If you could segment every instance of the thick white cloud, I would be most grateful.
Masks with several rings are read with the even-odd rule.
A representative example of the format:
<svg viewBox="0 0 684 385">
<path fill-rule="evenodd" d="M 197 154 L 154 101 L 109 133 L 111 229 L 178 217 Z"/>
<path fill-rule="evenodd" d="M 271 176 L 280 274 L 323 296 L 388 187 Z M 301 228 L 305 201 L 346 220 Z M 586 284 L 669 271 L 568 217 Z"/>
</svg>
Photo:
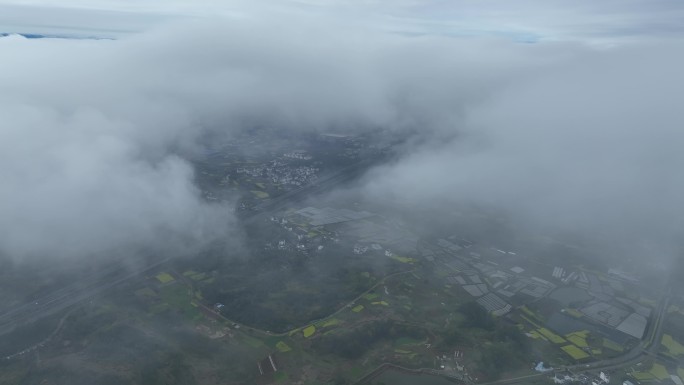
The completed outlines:
<svg viewBox="0 0 684 385">
<path fill-rule="evenodd" d="M 623 239 L 638 233 L 671 238 L 679 231 L 682 157 L 675 147 L 680 141 L 681 113 L 674 102 L 681 99 L 681 45 L 634 46 L 598 51 L 566 43 L 516 44 L 507 39 L 393 35 L 331 18 L 254 18 L 207 20 L 158 29 L 119 40 L 30 40 L 14 37 L 0 39 L 0 116 L 3 122 L 0 132 L 0 251 L 12 255 L 89 255 L 125 245 L 150 248 L 178 238 L 183 245 L 200 245 L 227 234 L 230 217 L 225 210 L 203 203 L 193 183 L 191 166 L 180 157 L 196 150 L 198 138 L 208 131 L 230 134 L 234 129 L 257 125 L 296 130 L 385 128 L 417 134 L 416 147 L 409 147 L 398 164 L 381 168 L 362 192 L 402 203 L 444 205 L 466 201 L 506 208 L 523 222 L 549 223 L 586 230 L 609 229 Z"/>
<path fill-rule="evenodd" d="M 122 247 L 156 248 L 200 245 L 227 234 L 231 218 L 226 209 L 203 203 L 194 184 L 191 166 L 180 157 L 194 152 L 199 138 L 208 131 L 227 134 L 250 125 L 272 126 L 283 130 L 356 129 L 371 127 L 448 132 L 461 115 L 462 107 L 485 96 L 511 73 L 520 72 L 529 61 L 527 53 L 548 51 L 541 47 L 520 47 L 501 41 L 458 40 L 430 37 L 410 38 L 346 29 L 331 29 L 329 23 L 265 20 L 240 22 L 227 26 L 216 23 L 189 23 L 118 40 L 25 39 L 15 36 L 0 39 L 4 59 L 0 64 L 0 180 L 0 251 L 13 256 L 84 256 Z"/>
<path fill-rule="evenodd" d="M 0 177 L 3 186 L 0 190 L 0 251 L 13 257 L 80 257 L 124 249 L 147 249 L 182 252 L 227 234 L 230 218 L 225 207 L 210 206 L 201 201 L 199 192 L 193 184 L 193 172 L 189 164 L 170 152 L 170 148 L 192 143 L 197 132 L 192 121 L 192 107 L 186 107 L 182 98 L 165 92 L 163 79 L 150 79 L 157 71 L 136 54 L 133 44 L 98 41 L 29 40 L 11 37 L 0 40 L 0 48 L 9 58 L 1 65 L 0 83 L 2 87 L 0 111 Z"/>
<path fill-rule="evenodd" d="M 684 231 L 684 206 L 680 203 L 684 192 L 684 153 L 680 150 L 684 139 L 684 111 L 678 104 L 684 97 L 684 79 L 680 74 L 684 61 L 684 44 L 673 43 L 645 46 L 634 46 L 599 52 L 586 51 L 566 61 L 550 64 L 532 75 L 512 81 L 507 89 L 495 93 L 492 98 L 468 110 L 461 135 L 453 141 L 426 146 L 408 155 L 397 164 L 376 169 L 369 178 L 366 190 L 380 200 L 392 199 L 399 204 L 428 207 L 454 207 L 466 203 L 506 210 L 516 224 L 599 238 L 623 247 L 648 246 L 653 253 L 666 253 L 670 259 L 678 254 L 677 248 Z"/>
</svg>

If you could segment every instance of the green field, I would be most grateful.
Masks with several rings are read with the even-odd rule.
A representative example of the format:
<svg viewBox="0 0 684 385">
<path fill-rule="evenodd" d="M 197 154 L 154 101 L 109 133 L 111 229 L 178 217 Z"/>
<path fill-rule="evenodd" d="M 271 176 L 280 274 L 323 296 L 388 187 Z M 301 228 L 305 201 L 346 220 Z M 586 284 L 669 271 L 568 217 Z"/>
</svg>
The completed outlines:
<svg viewBox="0 0 684 385">
<path fill-rule="evenodd" d="M 662 345 L 666 347 L 668 351 L 668 353 L 674 356 L 684 355 L 684 346 L 675 340 L 672 336 L 668 334 L 664 334 L 661 341 Z"/>
<path fill-rule="evenodd" d="M 183 276 L 187 277 L 195 281 L 200 281 L 206 278 L 208 276 L 204 273 L 198 272 L 192 270 L 188 270 L 183 273 Z"/>
<path fill-rule="evenodd" d="M 661 364 L 655 363 L 651 369 L 650 372 L 654 377 L 660 380 L 670 379 L 670 375 L 665 366 Z"/>
<path fill-rule="evenodd" d="M 412 258 L 408 257 L 398 256 L 394 255 L 396 256 L 392 256 L 391 258 L 399 262 L 404 263 L 411 263 L 411 264 L 416 262 L 416 260 Z"/>
<path fill-rule="evenodd" d="M 279 341 L 276 345 L 276 347 L 279 351 L 283 353 L 288 352 L 292 350 L 290 346 L 288 345 L 283 341 Z"/>
<path fill-rule="evenodd" d="M 654 362 L 649 369 L 641 371 L 635 371 L 630 374 L 636 379 L 643 382 L 652 382 L 656 380 L 670 380 L 670 374 L 666 367 L 660 363 Z"/>
<path fill-rule="evenodd" d="M 278 383 L 282 383 L 288 380 L 289 378 L 288 374 L 286 372 L 280 371 L 275 373 L 274 374 L 274 378 Z"/>
<path fill-rule="evenodd" d="M 621 352 L 625 351 L 623 346 L 612 341 L 608 339 L 604 338 L 603 341 L 603 347 L 607 348 L 617 352 Z"/>
<path fill-rule="evenodd" d="M 541 339 L 548 340 L 545 338 L 540 334 L 536 331 L 534 330 L 532 330 L 528 332 L 530 338 L 537 339 Z"/>
<path fill-rule="evenodd" d="M 551 331 L 543 327 L 536 330 L 550 341 L 557 344 L 565 343 L 567 341 L 566 340 Z"/>
<path fill-rule="evenodd" d="M 588 331 L 579 331 L 581 332 L 577 332 L 569 334 L 565 336 L 568 341 L 572 343 L 581 348 L 585 348 L 589 347 L 586 338 L 589 333 Z"/>
<path fill-rule="evenodd" d="M 572 316 L 576 318 L 581 318 L 585 315 L 579 311 L 575 309 L 571 308 L 567 308 L 566 310 L 565 308 L 565 313 Z"/>
<path fill-rule="evenodd" d="M 539 324 L 531 319 L 527 316 L 523 314 L 521 314 L 520 317 L 536 328 L 539 328 L 540 326 Z"/>
<path fill-rule="evenodd" d="M 303 335 L 306 339 L 307 338 L 311 336 L 316 332 L 316 327 L 313 325 L 311 325 L 303 329 Z"/>
<path fill-rule="evenodd" d="M 162 272 L 158 274 L 157 273 L 156 278 L 162 283 L 166 283 L 171 282 L 175 280 L 171 275 L 165 272 Z"/>
<path fill-rule="evenodd" d="M 267 192 L 255 190 L 252 190 L 251 193 L 255 195 L 257 198 L 261 199 L 265 199 L 270 197 L 270 196 Z"/>
<path fill-rule="evenodd" d="M 632 376 L 636 379 L 640 381 L 650 381 L 655 379 L 655 377 L 649 372 L 631 372 Z"/>
<path fill-rule="evenodd" d="M 322 328 L 338 325 L 340 322 L 340 320 L 335 318 L 330 318 L 332 319 L 328 319 L 319 324 L 318 326 Z"/>
<path fill-rule="evenodd" d="M 262 341 L 256 338 L 249 336 L 245 334 L 240 334 L 239 337 L 240 340 L 250 346 L 254 348 L 259 348 L 263 346 L 264 345 Z"/>
<path fill-rule="evenodd" d="M 561 348 L 561 349 L 575 360 L 579 360 L 584 359 L 589 357 L 589 355 L 585 352 L 577 347 L 573 345 L 567 345 L 562 347 Z"/>
</svg>

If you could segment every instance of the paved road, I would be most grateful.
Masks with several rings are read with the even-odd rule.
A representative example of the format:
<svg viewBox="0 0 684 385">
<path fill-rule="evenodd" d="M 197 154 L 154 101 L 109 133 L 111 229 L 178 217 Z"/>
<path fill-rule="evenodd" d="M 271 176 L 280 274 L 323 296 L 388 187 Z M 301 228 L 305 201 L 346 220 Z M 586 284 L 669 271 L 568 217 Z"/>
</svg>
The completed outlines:
<svg viewBox="0 0 684 385">
<path fill-rule="evenodd" d="M 62 316 L 57 325 L 50 334 L 41 341 L 29 347 L 22 350 L 6 356 L 5 357 L 6 360 L 10 360 L 14 358 L 19 357 L 36 350 L 41 347 L 50 342 L 55 335 L 60 331 L 64 324 L 67 318 L 72 314 L 74 310 L 79 309 L 76 307 L 74 307 Z"/>
<path fill-rule="evenodd" d="M 148 264 L 134 271 L 120 263 L 113 263 L 84 278 L 80 279 L 76 282 L 55 290 L 46 295 L 32 301 L 9 309 L 0 314 L 0 336 L 9 333 L 18 326 L 30 323 L 58 312 L 92 297 L 118 284 L 167 262 L 170 258 L 165 258 Z"/>
<path fill-rule="evenodd" d="M 53 291 L 46 295 L 32 301 L 4 310 L 0 315 L 0 336 L 9 333 L 18 326 L 33 322 L 63 310 L 101 293 L 106 290 L 142 273 L 168 262 L 171 258 L 164 258 L 150 263 L 136 270 L 132 270 L 123 263 L 115 262 L 104 267 L 87 277 L 82 278 L 75 282 Z M 373 165 L 386 159 L 379 156 L 360 161 L 322 178 L 314 183 L 274 198 L 258 206 L 256 211 L 251 211 L 242 215 L 243 221 L 254 221 L 262 219 L 292 203 L 301 201 L 314 194 L 327 191 L 340 184 L 357 178 Z"/>
<path fill-rule="evenodd" d="M 405 271 L 403 271 L 391 274 L 384 277 L 374 285 L 367 290 L 360 294 L 355 298 L 325 317 L 309 321 L 306 324 L 286 332 L 276 333 L 246 325 L 228 318 L 221 314 L 216 312 L 211 308 L 201 303 L 198 305 L 206 310 L 211 312 L 222 319 L 234 325 L 239 325 L 242 330 L 249 330 L 269 336 L 289 336 L 294 331 L 310 325 L 325 321 L 334 317 L 341 312 L 349 308 L 358 301 L 365 295 L 382 285 L 386 284 L 388 280 L 394 277 L 405 274 L 414 273 L 413 269 Z M 181 276 L 186 284 L 193 285 L 190 281 Z"/>
<path fill-rule="evenodd" d="M 573 372 L 598 371 L 608 371 L 622 368 L 639 363 L 648 355 L 655 355 L 659 346 L 657 342 L 661 340 L 663 332 L 662 327 L 667 309 L 668 309 L 670 300 L 670 293 L 668 292 L 661 301 L 657 310 L 655 320 L 646 338 L 644 338 L 640 344 L 622 356 L 611 359 L 603 360 L 587 364 L 570 366 L 558 369 L 567 369 Z M 511 378 L 502 379 L 485 383 L 480 383 L 477 385 L 504 385 L 525 384 L 530 380 L 548 377 L 550 373 L 534 373 L 528 375 Z M 442 373 L 433 370 L 432 374 L 448 376 L 447 373 Z M 360 385 L 360 382 L 355 383 Z"/>
<path fill-rule="evenodd" d="M 663 333 L 662 327 L 670 301 L 671 296 L 671 292 L 668 288 L 668 291 L 662 299 L 655 314 L 654 322 L 647 335 L 640 344 L 620 357 L 598 361 L 588 364 L 569 366 L 561 369 L 567 369 L 573 372 L 584 371 L 608 371 L 622 368 L 640 363 L 647 356 L 656 356 Z M 548 376 L 548 373 L 536 373 L 530 375 L 499 380 L 481 384 L 479 385 L 509 385 L 523 383 L 528 380 Z"/>
</svg>

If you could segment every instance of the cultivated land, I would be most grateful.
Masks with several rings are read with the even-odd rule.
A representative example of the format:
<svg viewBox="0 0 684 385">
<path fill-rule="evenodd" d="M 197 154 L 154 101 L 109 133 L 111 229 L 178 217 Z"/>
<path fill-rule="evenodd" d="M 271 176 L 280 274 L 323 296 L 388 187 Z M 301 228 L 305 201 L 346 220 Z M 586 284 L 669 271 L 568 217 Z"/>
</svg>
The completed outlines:
<svg viewBox="0 0 684 385">
<path fill-rule="evenodd" d="M 391 213 L 353 199 L 307 200 L 312 195 L 354 178 L 370 159 L 391 158 L 390 146 L 368 145 L 376 140 L 351 136 L 323 136 L 312 138 L 272 138 L 267 147 L 257 134 L 246 135 L 197 159 L 198 182 L 208 200 L 222 201 L 239 197 L 237 208 L 246 240 L 237 246 L 218 245 L 195 256 L 171 260 L 155 257 L 135 271 L 114 264 L 102 270 L 83 268 L 75 281 L 68 271 L 47 287 L 18 281 L 5 269 L 5 285 L 22 286 L 30 293 L 24 298 L 13 297 L 7 286 L 0 293 L 9 305 L 0 315 L 2 352 L 0 383 L 110 384 L 374 384 L 396 376 L 436 375 L 463 383 L 537 383 L 599 381 L 601 371 L 613 376 L 612 382 L 674 383 L 684 375 L 684 307 L 680 289 L 663 274 L 654 286 L 654 279 L 612 267 L 608 259 L 597 259 L 590 247 L 570 246 L 547 237 L 514 235 L 495 214 L 465 209 L 444 223 L 426 226 L 409 213 Z M 533 369 L 541 360 L 549 371 L 541 373 Z"/>
</svg>

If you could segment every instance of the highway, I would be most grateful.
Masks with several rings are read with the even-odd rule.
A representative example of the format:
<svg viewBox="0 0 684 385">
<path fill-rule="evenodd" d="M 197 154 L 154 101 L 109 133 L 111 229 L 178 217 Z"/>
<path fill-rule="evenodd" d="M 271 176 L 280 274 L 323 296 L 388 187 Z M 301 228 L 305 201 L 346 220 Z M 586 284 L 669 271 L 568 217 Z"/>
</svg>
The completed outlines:
<svg viewBox="0 0 684 385">
<path fill-rule="evenodd" d="M 671 298 L 671 291 L 669 288 L 660 302 L 653 322 L 646 337 L 642 339 L 641 343 L 620 357 L 598 361 L 587 364 L 583 364 L 557 368 L 557 370 L 568 370 L 572 372 L 601 371 L 609 371 L 619 369 L 628 366 L 635 365 L 643 360 L 648 356 L 656 357 L 659 346 L 663 333 L 662 327 Z M 529 375 L 483 383 L 480 385 L 507 385 L 523 383 L 528 380 L 548 376 L 550 373 L 535 373 Z"/>
<path fill-rule="evenodd" d="M 125 281 L 168 262 L 171 258 L 165 258 L 146 265 L 134 271 L 122 263 L 112 263 L 91 275 L 30 302 L 6 310 L 0 314 L 0 336 L 9 333 L 17 327 L 56 313 L 77 304 Z M 314 183 L 274 198 L 257 206 L 255 210 L 242 215 L 243 221 L 256 221 L 295 202 L 299 202 L 314 194 L 325 192 L 344 182 L 350 181 L 360 176 L 370 167 L 384 159 L 379 157 L 365 160 L 356 163 L 318 180 Z M 608 371 L 636 364 L 648 356 L 657 357 L 657 352 L 663 332 L 662 327 L 670 299 L 669 290 L 659 304 L 654 320 L 646 336 L 641 343 L 620 357 L 595 362 L 587 364 L 570 366 L 557 369 L 566 369 L 574 372 L 581 371 Z M 483 385 L 500 385 L 519 384 L 529 380 L 548 376 L 548 373 L 534 373 L 529 375 L 483 383 Z"/>
<path fill-rule="evenodd" d="M 671 297 L 671 291 L 670 288 L 661 300 L 657 309 L 654 321 L 646 337 L 642 339 L 641 343 L 620 357 L 598 361 L 587 364 L 581 364 L 558 368 L 553 371 L 585 372 L 590 371 L 596 372 L 601 371 L 606 372 L 637 364 L 643 360 L 647 356 L 657 356 L 657 352 L 663 333 L 662 327 Z M 503 385 L 526 384 L 529 380 L 538 379 L 550 376 L 553 372 L 545 373 L 534 373 L 527 375 L 509 378 L 483 383 L 479 383 L 476 385 Z M 362 385 L 367 378 L 372 376 L 376 371 L 381 369 L 386 363 L 370 372 L 354 385 Z M 430 374 L 447 377 L 451 377 L 450 373 L 442 372 L 435 370 L 430 370 Z M 419 369 L 425 371 L 428 369 Z"/>
<path fill-rule="evenodd" d="M 137 270 L 133 271 L 122 263 L 114 263 L 107 266 L 90 275 L 64 287 L 53 291 L 42 297 L 7 310 L 0 314 L 0 336 L 10 332 L 20 325 L 24 325 L 59 312 L 69 307 L 94 296 L 118 284 L 167 262 L 169 257 L 144 266 Z"/>
<path fill-rule="evenodd" d="M 96 272 L 73 283 L 53 291 L 46 295 L 23 304 L 4 310 L 0 315 L 0 336 L 10 333 L 18 326 L 27 324 L 57 313 L 101 293 L 106 290 L 167 262 L 172 258 L 165 258 L 153 261 L 137 269 L 132 269 L 122 262 L 113 262 L 103 267 Z M 360 176 L 370 167 L 386 158 L 379 156 L 359 161 L 321 178 L 314 183 L 286 193 L 267 201 L 256 207 L 256 210 L 245 213 L 240 218 L 247 223 L 259 220 L 295 202 L 299 202 L 314 194 L 325 192 L 344 182 L 350 181 Z"/>
</svg>

